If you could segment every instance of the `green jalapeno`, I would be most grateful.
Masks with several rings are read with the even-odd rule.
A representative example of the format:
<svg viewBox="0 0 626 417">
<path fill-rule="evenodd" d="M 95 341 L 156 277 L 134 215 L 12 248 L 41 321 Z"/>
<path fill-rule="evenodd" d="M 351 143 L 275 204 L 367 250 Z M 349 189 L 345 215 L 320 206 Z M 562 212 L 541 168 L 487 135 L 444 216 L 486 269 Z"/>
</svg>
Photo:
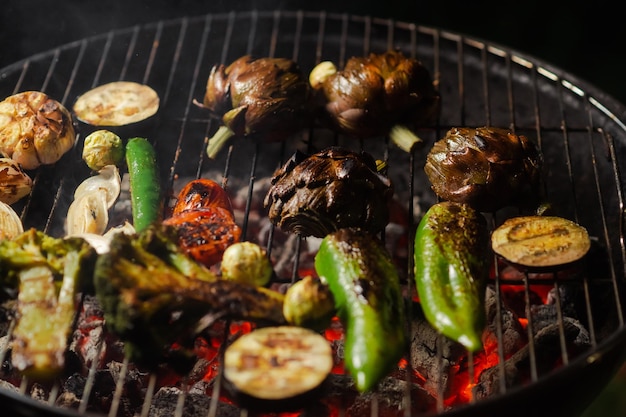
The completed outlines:
<svg viewBox="0 0 626 417">
<path fill-rule="evenodd" d="M 404 303 L 397 271 L 387 250 L 375 236 L 361 229 L 353 228 L 344 228 L 325 236 L 315 257 L 315 268 L 318 275 L 327 283 L 334 298 L 338 316 L 344 327 L 344 363 L 354 380 L 357 389 L 361 392 L 370 390 L 395 367 L 405 351 L 407 339 L 404 317 Z"/>
<path fill-rule="evenodd" d="M 426 213 L 418 225 L 414 242 L 414 267 L 416 287 L 425 317 L 434 328 L 447 337 L 464 345 L 468 350 L 476 351 L 482 348 L 482 333 L 485 323 L 484 298 L 491 257 L 490 240 L 485 218 L 480 213 L 466 204 L 449 202 L 442 202 L 432 206 Z"/>
</svg>

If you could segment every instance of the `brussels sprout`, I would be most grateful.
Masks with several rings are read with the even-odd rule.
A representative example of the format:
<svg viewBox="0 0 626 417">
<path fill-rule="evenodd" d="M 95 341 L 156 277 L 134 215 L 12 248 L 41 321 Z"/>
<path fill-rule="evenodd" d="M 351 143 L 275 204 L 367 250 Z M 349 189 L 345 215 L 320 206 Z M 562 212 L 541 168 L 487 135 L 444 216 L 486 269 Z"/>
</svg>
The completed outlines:
<svg viewBox="0 0 626 417">
<path fill-rule="evenodd" d="M 113 132 L 106 130 L 97 130 L 88 135 L 85 139 L 82 156 L 83 159 L 90 169 L 97 171 L 108 165 L 117 165 L 124 159 L 124 146 L 123 142 L 119 136 Z"/>
<path fill-rule="evenodd" d="M 286 292 L 283 307 L 283 313 L 288 323 L 297 326 L 306 327 L 318 331 L 326 329 L 329 325 L 336 312 L 334 299 L 329 287 L 318 278 L 308 275 L 297 281 L 290 286 Z"/>
<path fill-rule="evenodd" d="M 222 274 L 222 278 L 230 280 L 252 284 L 259 286 L 264 286 L 269 282 L 273 274 L 273 269 L 265 249 L 252 242 L 246 241 L 240 241 L 232 244 L 224 251 L 220 268 Z"/>
</svg>

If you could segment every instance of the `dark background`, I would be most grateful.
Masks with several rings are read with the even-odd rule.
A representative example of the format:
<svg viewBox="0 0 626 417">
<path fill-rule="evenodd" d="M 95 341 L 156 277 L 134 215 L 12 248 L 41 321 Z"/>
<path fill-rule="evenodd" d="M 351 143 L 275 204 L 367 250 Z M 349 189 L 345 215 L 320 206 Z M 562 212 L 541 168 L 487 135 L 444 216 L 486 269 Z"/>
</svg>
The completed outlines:
<svg viewBox="0 0 626 417">
<path fill-rule="evenodd" d="M 622 80 L 626 70 L 626 26 L 623 13 L 607 5 L 608 1 L 592 1 L 572 0 L 568 2 L 545 0 L 507 1 L 433 0 L 426 2 L 415 0 L 380 0 L 376 1 L 280 0 L 141 0 L 137 1 L 85 0 L 3 0 L 0 10 L 0 68 L 39 52 L 43 52 L 60 45 L 111 30 L 164 19 L 232 10 L 268 9 L 315 10 L 320 9 L 389 18 L 442 28 L 492 42 L 541 59 L 593 85 L 622 103 L 626 103 L 626 83 Z"/>
</svg>

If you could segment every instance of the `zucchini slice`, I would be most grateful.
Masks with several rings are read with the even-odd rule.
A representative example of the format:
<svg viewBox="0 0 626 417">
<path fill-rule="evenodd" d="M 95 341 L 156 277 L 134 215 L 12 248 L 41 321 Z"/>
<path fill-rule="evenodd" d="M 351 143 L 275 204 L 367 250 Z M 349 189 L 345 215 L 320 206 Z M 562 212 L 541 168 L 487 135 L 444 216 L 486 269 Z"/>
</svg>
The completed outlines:
<svg viewBox="0 0 626 417">
<path fill-rule="evenodd" d="M 240 337 L 226 349 L 224 358 L 223 379 L 225 388 L 241 406 L 256 410 L 266 410 L 279 411 L 300 408 L 320 394 L 334 364 L 332 349 L 329 342 L 320 334 L 306 328 L 295 326 L 274 326 L 256 329 Z"/>
</svg>

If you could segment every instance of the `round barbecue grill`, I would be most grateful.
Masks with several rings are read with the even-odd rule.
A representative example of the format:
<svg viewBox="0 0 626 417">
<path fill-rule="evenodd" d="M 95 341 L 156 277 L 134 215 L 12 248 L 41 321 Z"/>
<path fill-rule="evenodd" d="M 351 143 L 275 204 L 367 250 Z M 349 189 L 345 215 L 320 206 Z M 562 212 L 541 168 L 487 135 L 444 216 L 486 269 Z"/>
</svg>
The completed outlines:
<svg viewBox="0 0 626 417">
<path fill-rule="evenodd" d="M 276 144 L 236 138 L 215 160 L 206 159 L 206 141 L 220 124 L 193 102 L 202 99 L 210 68 L 217 63 L 228 63 L 244 54 L 292 58 L 308 73 L 320 61 L 330 60 L 342 66 L 349 57 L 396 49 L 420 60 L 430 71 L 443 100 L 437 122 L 418 131 L 425 144 L 431 144 L 453 126 L 501 126 L 534 139 L 545 157 L 547 195 L 560 215 L 584 225 L 595 243 L 588 266 L 575 274 L 521 272 L 512 276 L 506 266 L 498 265 L 489 286 L 494 304 L 491 325 L 495 346 L 490 354 L 494 363 L 487 371 L 482 354 L 467 354 L 440 336 L 414 331 L 404 363 L 373 392 L 356 396 L 341 376 L 330 392 L 315 405 L 304 405 L 301 415 L 460 416 L 482 415 L 537 416 L 573 416 L 581 413 L 621 366 L 626 343 L 623 300 L 626 254 L 623 241 L 624 189 L 622 174 L 626 160 L 625 107 L 601 91 L 547 63 L 487 41 L 413 23 L 344 14 L 283 10 L 210 14 L 132 27 L 77 41 L 16 63 L 0 71 L 0 98 L 26 90 L 41 90 L 71 108 L 75 99 L 89 89 L 108 82 L 124 80 L 148 84 L 158 92 L 162 103 L 157 115 L 145 123 L 123 127 L 120 135 L 147 137 L 157 148 L 162 184 L 173 195 L 191 178 L 206 177 L 222 182 L 235 198 L 244 239 L 262 242 L 274 256 L 281 256 L 282 273 L 276 277 L 286 283 L 298 278 L 310 258 L 305 240 L 280 237 L 280 232 L 263 226 L 262 194 L 272 173 L 297 150 L 308 151 L 334 144 L 366 151 L 386 161 L 405 215 L 404 230 L 410 236 L 422 213 L 436 201 L 422 168 L 429 145 L 406 154 L 384 138 L 357 140 L 315 128 Z M 208 416 L 256 414 L 224 399 L 217 366 L 213 379 L 188 376 L 163 387 L 151 373 L 140 371 L 126 360 L 112 365 L 94 360 L 81 374 L 51 383 L 10 379 L 9 339 L 12 325 L 6 320 L 0 352 L 3 365 L 0 404 L 8 415 L 21 416 L 160 416 Z M 77 149 L 65 155 L 59 163 L 34 170 L 33 194 L 14 205 L 26 228 L 33 227 L 55 236 L 63 236 L 65 218 L 75 187 L 90 174 L 79 156 L 83 138 L 96 128 L 80 124 Z M 525 319 L 524 331 L 529 342 L 515 352 L 507 352 L 504 306 L 514 297 Z M 404 274 L 411 279 L 411 239 L 397 239 L 397 251 L 404 253 Z M 114 210 L 120 220 L 129 212 L 128 194 L 123 193 Z M 512 213 L 485 213 L 493 227 Z M 129 394 L 130 378 L 146 383 Z M 78 384 L 73 402 L 67 401 L 69 387 Z M 102 383 L 101 373 L 107 373 L 110 383 Z M 546 295 L 543 302 L 536 303 L 537 293 Z M 465 399 L 455 391 L 471 392 Z"/>
</svg>

